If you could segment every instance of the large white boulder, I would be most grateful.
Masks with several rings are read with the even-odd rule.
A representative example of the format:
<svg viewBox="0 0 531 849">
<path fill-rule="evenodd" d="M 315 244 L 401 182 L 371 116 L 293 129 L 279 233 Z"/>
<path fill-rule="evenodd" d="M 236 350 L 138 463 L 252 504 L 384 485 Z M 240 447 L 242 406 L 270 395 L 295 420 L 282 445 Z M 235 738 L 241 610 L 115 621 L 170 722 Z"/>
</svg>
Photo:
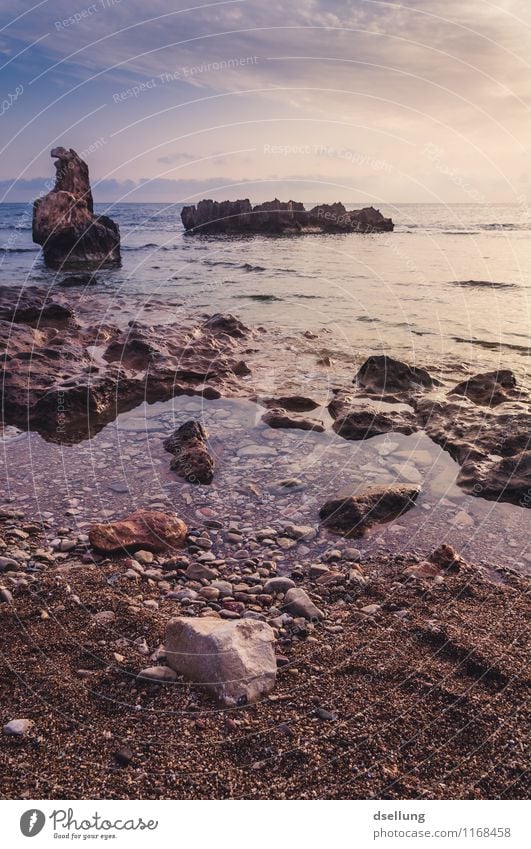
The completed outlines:
<svg viewBox="0 0 531 849">
<path fill-rule="evenodd" d="M 165 646 L 168 665 L 190 680 L 203 685 L 222 703 L 229 706 L 254 702 L 271 691 L 275 685 L 277 669 L 274 647 L 274 632 L 265 622 L 247 619 L 228 621 L 212 618 L 197 618 L 177 617 L 169 621 L 166 629 Z"/>
</svg>

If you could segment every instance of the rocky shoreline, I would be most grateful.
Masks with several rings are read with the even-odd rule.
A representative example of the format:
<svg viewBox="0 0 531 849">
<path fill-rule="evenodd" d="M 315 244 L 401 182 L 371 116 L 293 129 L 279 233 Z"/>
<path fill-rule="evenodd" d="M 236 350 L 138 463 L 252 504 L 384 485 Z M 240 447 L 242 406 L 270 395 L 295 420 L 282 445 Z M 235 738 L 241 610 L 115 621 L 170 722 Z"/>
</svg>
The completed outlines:
<svg viewBox="0 0 531 849">
<path fill-rule="evenodd" d="M 472 494 L 529 507 L 529 395 L 509 370 L 472 375 L 457 383 L 386 355 L 368 356 L 346 375 L 328 376 L 327 392 L 266 392 L 259 376 L 270 355 L 266 331 L 247 328 L 236 317 L 216 315 L 158 326 L 135 321 L 123 326 L 102 322 L 104 294 L 87 295 L 75 282 L 60 289 L 7 289 L 2 292 L 4 426 L 37 430 L 51 448 L 91 444 L 124 411 L 185 395 L 205 400 L 254 399 L 268 444 L 236 446 L 238 464 L 231 479 L 269 505 L 270 523 L 260 522 L 260 511 L 226 493 L 227 510 L 215 489 L 223 447 L 193 414 L 176 428 L 146 427 L 146 445 L 160 441 L 166 470 L 185 505 L 176 514 L 166 501 L 144 495 L 142 503 L 115 516 L 100 496 L 100 514 L 81 522 L 82 490 L 71 499 L 63 527 L 39 504 L 40 520 L 7 503 L 0 514 L 0 618 L 9 660 L 2 674 L 4 729 L 0 754 L 12 796 L 62 798 L 129 796 L 176 798 L 492 798 L 524 795 L 522 757 L 528 581 L 495 562 L 474 565 L 440 539 L 428 553 L 391 547 L 366 555 L 357 542 L 398 516 L 415 516 L 424 483 L 410 467 L 401 473 L 402 483 L 378 483 L 369 464 L 349 487 L 308 499 L 311 521 L 281 513 L 306 485 L 294 476 L 268 482 L 268 498 L 246 474 L 246 460 L 259 460 L 265 475 L 283 435 L 339 441 L 344 450 L 383 437 L 382 458 L 393 457 L 399 438 L 421 433 L 458 460 L 460 485 Z M 108 459 L 98 464 L 101 481 L 121 457 L 109 443 Z M 181 660 L 221 653 L 213 667 Z"/>
<path fill-rule="evenodd" d="M 261 528 L 209 519 L 189 529 L 181 552 L 96 555 L 87 537 L 51 536 L 41 524 L 27 521 L 17 510 L 2 510 L 0 618 L 7 658 L 1 674 L 4 730 L 0 749 L 6 798 L 127 798 L 133 792 L 139 798 L 523 798 L 526 792 L 524 750 L 526 737 L 523 692 L 528 680 L 526 665 L 528 583 L 508 570 L 498 570 L 496 583 L 445 545 L 426 560 L 413 555 L 385 555 L 360 563 L 356 548 L 312 550 L 316 529 L 284 526 Z M 212 696 L 173 670 L 165 645 L 169 621 L 243 623 L 272 629 L 276 683 L 251 704 L 243 702 L 221 711 Z M 294 558 L 286 572 L 286 549 Z"/>
</svg>

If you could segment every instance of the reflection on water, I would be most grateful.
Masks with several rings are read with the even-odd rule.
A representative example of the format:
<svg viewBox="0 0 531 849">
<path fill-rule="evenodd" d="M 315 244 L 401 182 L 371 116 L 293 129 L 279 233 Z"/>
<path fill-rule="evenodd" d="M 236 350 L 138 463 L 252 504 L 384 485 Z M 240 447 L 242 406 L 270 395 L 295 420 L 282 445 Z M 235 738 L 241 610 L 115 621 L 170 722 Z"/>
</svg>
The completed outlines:
<svg viewBox="0 0 531 849">
<path fill-rule="evenodd" d="M 83 533 L 91 521 L 122 516 L 138 508 L 176 509 L 192 527 L 211 515 L 224 522 L 259 528 L 288 522 L 318 525 L 318 510 L 329 497 L 349 494 L 366 485 L 396 482 L 420 482 L 424 490 L 416 508 L 388 525 L 375 527 L 365 538 L 351 542 L 364 553 L 378 548 L 426 553 L 444 541 L 453 545 L 472 561 L 506 565 L 524 572 L 531 569 L 527 512 L 510 504 L 499 504 L 464 495 L 455 483 L 457 465 L 422 432 L 409 436 L 393 433 L 361 442 L 347 442 L 328 430 L 324 433 L 270 429 L 259 420 L 264 409 L 248 401 L 230 400 L 207 401 L 182 396 L 167 402 L 141 406 L 123 415 L 90 440 L 71 447 L 46 443 L 36 434 L 7 433 L 2 456 L 2 482 L 8 497 L 30 517 L 48 519 L 55 527 L 67 524 Z M 209 433 L 209 446 L 216 463 L 214 483 L 209 487 L 193 487 L 169 471 L 170 455 L 163 450 L 162 441 L 180 424 L 190 418 L 201 418 Z M 315 543 L 317 552 L 337 545 L 337 537 L 323 530 Z"/>
<path fill-rule="evenodd" d="M 330 348 L 348 352 L 376 353 L 383 351 L 421 362 L 435 364 L 445 358 L 479 364 L 502 365 L 524 372 L 529 363 L 531 316 L 531 229 L 524 213 L 518 206 L 444 205 L 401 205 L 381 208 L 396 221 L 396 232 L 377 235 L 322 235 L 287 238 L 200 238 L 183 236 L 179 206 L 119 204 L 107 210 L 120 224 L 124 248 L 122 269 L 100 271 L 97 277 L 109 296 L 108 320 L 135 318 L 153 321 L 175 321 L 180 311 L 196 313 L 219 311 L 236 313 L 248 324 L 262 324 L 285 333 L 324 328 L 330 332 Z M 57 277 L 43 267 L 29 230 L 17 232 L 13 243 L 13 226 L 26 209 L 24 204 L 0 205 L 0 246 L 10 245 L 0 264 L 0 284 L 42 281 L 54 285 Z"/>
</svg>

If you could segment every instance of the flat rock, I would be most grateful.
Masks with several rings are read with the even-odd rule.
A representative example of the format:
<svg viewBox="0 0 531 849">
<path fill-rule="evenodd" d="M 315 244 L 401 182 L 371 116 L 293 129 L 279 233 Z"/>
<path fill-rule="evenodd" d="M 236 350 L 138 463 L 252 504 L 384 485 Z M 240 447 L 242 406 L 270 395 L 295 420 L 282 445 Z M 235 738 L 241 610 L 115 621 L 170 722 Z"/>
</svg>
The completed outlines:
<svg viewBox="0 0 531 849">
<path fill-rule="evenodd" d="M 156 683 L 167 683 L 177 681 L 177 673 L 169 667 L 165 666 L 153 666 L 143 669 L 137 676 L 137 680 L 142 681 L 148 681 Z"/>
<path fill-rule="evenodd" d="M 249 619 L 232 621 L 213 618 L 173 618 L 166 627 L 165 646 L 168 665 L 194 683 L 202 684 L 222 705 L 233 706 L 254 702 L 272 691 L 276 681 L 277 667 L 274 649 L 275 639 L 273 630 L 265 622 Z"/>
<path fill-rule="evenodd" d="M 364 488 L 354 495 L 344 498 L 331 499 L 320 509 L 320 518 L 325 526 L 345 536 L 356 537 L 362 536 L 371 525 L 390 521 L 412 508 L 421 491 L 420 486 L 411 484 L 397 484 L 393 485 L 373 486 Z"/>
<path fill-rule="evenodd" d="M 323 432 L 325 429 L 322 423 L 315 420 L 305 418 L 289 413 L 285 410 L 278 408 L 272 408 L 262 415 L 262 421 L 272 428 L 288 428 L 299 429 L 307 431 Z"/>
<path fill-rule="evenodd" d="M 148 511 L 138 511 L 125 519 L 116 522 L 95 524 L 90 528 L 89 535 L 90 544 L 98 551 L 105 553 L 112 553 L 118 551 L 132 551 L 143 549 L 157 553 L 165 552 L 169 549 L 182 547 L 187 533 L 187 528 L 183 521 L 174 514 Z"/>
</svg>

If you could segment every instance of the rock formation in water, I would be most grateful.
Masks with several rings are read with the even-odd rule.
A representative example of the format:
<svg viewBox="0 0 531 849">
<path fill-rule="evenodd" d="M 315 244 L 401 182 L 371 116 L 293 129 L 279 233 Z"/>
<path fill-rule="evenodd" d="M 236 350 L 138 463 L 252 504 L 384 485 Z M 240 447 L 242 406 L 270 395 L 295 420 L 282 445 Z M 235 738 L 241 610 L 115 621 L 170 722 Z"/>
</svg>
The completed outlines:
<svg viewBox="0 0 531 849">
<path fill-rule="evenodd" d="M 249 344 L 250 331 L 234 317 L 217 315 L 199 324 L 184 325 L 182 321 L 161 325 L 146 325 L 136 321 L 123 328 L 89 317 L 85 322 L 75 311 L 83 309 L 84 295 L 73 290 L 56 290 L 52 295 L 47 288 L 26 286 L 22 289 L 9 286 L 0 291 L 0 345 L 2 423 L 38 430 L 49 441 L 76 442 L 96 433 L 119 414 L 145 401 L 165 400 L 180 394 L 196 394 L 208 398 L 219 398 L 222 392 L 239 387 L 241 381 L 233 369 L 240 369 L 242 346 Z M 91 310 L 105 306 L 96 293 L 91 296 Z M 101 358 L 94 360 L 93 349 L 101 349 Z"/>
<path fill-rule="evenodd" d="M 193 420 L 186 422 L 176 429 L 173 434 L 164 441 L 164 449 L 173 455 L 170 468 L 190 483 L 209 484 L 213 481 L 214 467 L 214 461 L 208 449 L 208 436 L 201 423 Z"/>
<path fill-rule="evenodd" d="M 375 524 L 384 523 L 396 518 L 415 506 L 416 500 L 420 494 L 420 487 L 414 484 L 392 484 L 388 485 L 376 485 L 363 488 L 357 493 L 349 497 L 332 499 L 326 502 L 321 509 L 319 514 L 323 525 L 340 534 L 352 537 L 362 536 L 368 528 Z"/>
<path fill-rule="evenodd" d="M 108 217 L 95 215 L 87 165 L 74 150 L 58 147 L 51 150 L 51 156 L 55 158 L 56 180 L 54 189 L 34 202 L 33 217 L 33 241 L 42 246 L 46 264 L 53 268 L 75 268 L 115 264 L 120 261 L 120 238 L 118 225 Z"/>
<path fill-rule="evenodd" d="M 363 233 L 392 231 L 394 227 L 392 220 L 383 216 L 379 211 L 371 207 L 348 212 L 342 203 L 322 204 L 307 211 L 302 203 L 293 201 L 282 202 L 277 199 L 253 206 L 248 199 L 218 202 L 208 199 L 200 201 L 197 205 L 184 207 L 181 213 L 182 222 L 187 233 L 214 234 L 291 234 L 315 232 L 326 233 L 359 232 Z"/>
</svg>

